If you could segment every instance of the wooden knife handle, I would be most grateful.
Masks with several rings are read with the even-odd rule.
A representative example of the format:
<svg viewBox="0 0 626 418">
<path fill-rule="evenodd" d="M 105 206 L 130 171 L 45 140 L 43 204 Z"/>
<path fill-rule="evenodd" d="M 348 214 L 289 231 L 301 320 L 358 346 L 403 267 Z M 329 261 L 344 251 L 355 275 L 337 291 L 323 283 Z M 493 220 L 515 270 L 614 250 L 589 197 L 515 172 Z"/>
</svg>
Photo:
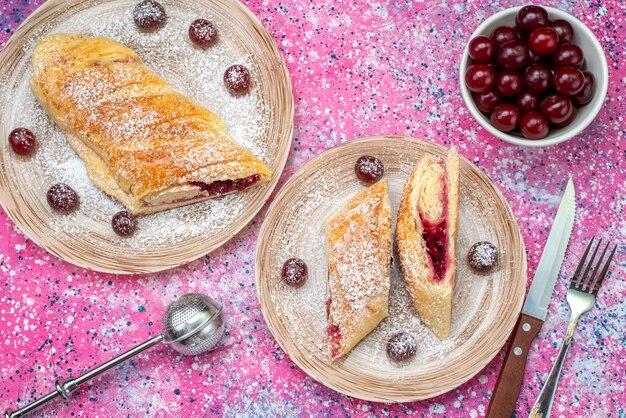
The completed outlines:
<svg viewBox="0 0 626 418">
<path fill-rule="evenodd" d="M 522 313 L 519 318 L 511 337 L 511 341 L 493 393 L 490 402 L 486 417 L 491 418 L 510 418 L 514 411 L 522 383 L 529 350 L 532 341 L 538 333 L 544 321 Z"/>
</svg>

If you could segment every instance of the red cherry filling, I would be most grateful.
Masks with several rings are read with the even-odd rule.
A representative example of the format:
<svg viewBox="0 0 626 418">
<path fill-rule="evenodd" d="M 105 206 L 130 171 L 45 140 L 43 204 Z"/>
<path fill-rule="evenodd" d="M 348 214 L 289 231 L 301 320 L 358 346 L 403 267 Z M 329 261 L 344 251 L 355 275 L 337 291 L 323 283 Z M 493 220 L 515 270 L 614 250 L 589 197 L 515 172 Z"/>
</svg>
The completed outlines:
<svg viewBox="0 0 626 418">
<path fill-rule="evenodd" d="M 133 18 L 137 26 L 143 29 L 155 29 L 163 25 L 166 19 L 166 13 L 164 7 L 159 3 L 153 0 L 144 0 L 138 3 L 137 3 L 133 10 Z"/>
<path fill-rule="evenodd" d="M 130 212 L 126 211 L 119 211 L 112 219 L 112 228 L 114 232 L 118 235 L 123 236 L 128 236 L 132 234 L 135 230 L 137 225 L 137 221 L 135 217 Z"/>
<path fill-rule="evenodd" d="M 34 149 L 36 145 L 35 135 L 29 129 L 23 128 L 17 128 L 10 132 L 9 137 L 9 142 L 14 152 L 19 155 L 27 155 L 31 153 Z"/>
<path fill-rule="evenodd" d="M 355 165 L 355 173 L 358 178 L 363 182 L 368 183 L 374 183 L 381 179 L 384 174 L 384 167 L 382 162 L 378 158 L 367 155 L 359 157 Z"/>
<path fill-rule="evenodd" d="M 415 356 L 417 349 L 417 343 L 414 337 L 410 334 L 406 332 L 400 332 L 391 337 L 387 344 L 386 350 L 389 357 L 396 362 L 400 362 L 408 360 Z"/>
<path fill-rule="evenodd" d="M 218 37 L 218 31 L 210 21 L 203 19 L 197 19 L 192 22 L 189 28 L 188 32 L 189 36 L 193 43 L 199 46 L 204 48 L 212 46 L 217 41 Z"/>
<path fill-rule="evenodd" d="M 224 81 L 225 85 L 231 94 L 236 95 L 246 93 L 250 89 L 251 81 L 250 73 L 246 67 L 242 65 L 237 64 L 231 66 L 225 71 L 224 76 Z"/>
<path fill-rule="evenodd" d="M 447 205 L 448 207 L 447 192 L 446 172 L 445 167 L 439 179 L 443 186 L 440 192 L 439 199 L 441 200 L 442 212 L 438 220 L 427 220 L 418 206 L 417 211 L 421 219 L 423 227 L 422 237 L 425 243 L 426 249 L 433 267 L 434 275 L 433 279 L 438 282 L 444 278 L 447 268 L 448 257 L 447 234 Z"/>
<path fill-rule="evenodd" d="M 333 324 L 327 326 L 327 333 L 329 337 L 330 341 L 330 354 L 331 358 L 336 358 L 340 353 L 340 344 L 342 337 L 340 329 L 337 325 Z"/>
<path fill-rule="evenodd" d="M 253 174 L 253 175 L 237 180 L 221 180 L 210 183 L 209 184 L 201 182 L 191 182 L 191 184 L 197 186 L 202 190 L 208 192 L 209 196 L 217 196 L 236 191 L 242 191 L 252 186 L 260 180 L 260 174 Z"/>
<path fill-rule="evenodd" d="M 57 211 L 65 213 L 70 212 L 77 208 L 79 202 L 79 198 L 76 192 L 69 186 L 63 183 L 59 183 L 52 186 L 47 193 L 47 200 L 50 206 Z"/>
<path fill-rule="evenodd" d="M 287 284 L 294 287 L 298 287 L 302 286 L 305 282 L 308 276 L 308 269 L 306 263 L 302 260 L 298 258 L 290 258 L 283 264 L 281 272 L 281 277 L 285 282 Z"/>
</svg>

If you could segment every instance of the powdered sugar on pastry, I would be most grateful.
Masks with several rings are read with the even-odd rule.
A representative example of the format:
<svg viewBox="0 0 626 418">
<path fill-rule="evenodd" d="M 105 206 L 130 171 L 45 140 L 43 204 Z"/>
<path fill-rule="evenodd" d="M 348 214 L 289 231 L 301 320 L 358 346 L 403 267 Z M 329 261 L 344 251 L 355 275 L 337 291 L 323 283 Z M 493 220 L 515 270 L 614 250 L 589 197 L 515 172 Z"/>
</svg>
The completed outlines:
<svg viewBox="0 0 626 418">
<path fill-rule="evenodd" d="M 36 30 L 38 36 L 33 38 L 21 65 L 26 80 L 30 71 L 30 54 L 36 42 L 48 33 L 66 32 L 102 36 L 115 39 L 131 47 L 145 62 L 178 90 L 215 112 L 224 122 L 231 136 L 267 164 L 272 165 L 273 152 L 267 136 L 273 112 L 254 87 L 247 95 L 235 97 L 228 93 L 223 84 L 223 73 L 231 64 L 242 64 L 251 69 L 253 80 L 257 71 L 249 51 L 245 50 L 219 21 L 214 22 L 222 29 L 220 41 L 209 50 L 196 49 L 188 40 L 187 30 L 190 23 L 207 10 L 192 9 L 193 5 L 167 4 L 168 19 L 166 25 L 155 32 L 146 33 L 138 31 L 132 19 L 132 6 L 109 3 L 87 9 L 54 28 L 43 25 Z M 90 182 L 81 160 L 66 142 L 64 133 L 35 101 L 26 82 L 13 85 L 13 80 L 4 79 L 1 84 L 2 102 L 8 104 L 4 120 L 11 120 L 13 125 L 30 127 L 41 140 L 32 159 L 15 161 L 41 181 L 45 188 L 62 181 L 76 190 L 81 199 L 80 210 L 67 216 L 51 215 L 50 224 L 56 230 L 77 236 L 97 233 L 115 239 L 116 245 L 143 250 L 165 246 L 197 237 L 204 237 L 218 234 L 234 223 L 244 209 L 247 191 L 171 210 L 165 213 L 143 217 L 135 234 L 130 238 L 116 239 L 110 227 L 111 217 L 123 207 L 108 197 Z M 118 125 L 118 130 L 131 137 L 135 127 Z M 77 218 L 90 220 L 89 226 L 75 222 Z"/>
<path fill-rule="evenodd" d="M 330 357 L 335 359 L 347 353 L 378 325 L 388 314 L 388 298 L 390 283 L 391 243 L 391 228 L 392 222 L 388 191 L 387 181 L 383 179 L 369 188 L 360 192 L 327 221 L 328 276 L 329 300 L 328 332 L 330 340 Z"/>
</svg>

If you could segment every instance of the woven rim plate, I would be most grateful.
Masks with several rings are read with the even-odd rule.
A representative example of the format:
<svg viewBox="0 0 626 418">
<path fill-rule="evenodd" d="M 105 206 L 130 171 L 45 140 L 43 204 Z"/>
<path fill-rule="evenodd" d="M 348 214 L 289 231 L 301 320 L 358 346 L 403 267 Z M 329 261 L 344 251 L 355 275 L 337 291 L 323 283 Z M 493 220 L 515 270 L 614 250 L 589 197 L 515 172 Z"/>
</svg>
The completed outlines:
<svg viewBox="0 0 626 418">
<path fill-rule="evenodd" d="M 327 150 L 307 163 L 284 186 L 270 207 L 260 232 L 256 255 L 256 283 L 262 311 L 272 333 L 287 355 L 310 376 L 331 389 L 361 399 L 386 402 L 403 402 L 427 399 L 448 391 L 467 381 L 484 367 L 499 351 L 512 331 L 523 302 L 526 279 L 526 259 L 522 238 L 511 209 L 492 181 L 468 160 L 461 158 L 460 210 L 457 255 L 457 271 L 454 295 L 451 338 L 441 343 L 420 322 L 410 305 L 407 292 L 393 262 L 390 297 L 390 315 L 347 356 L 332 363 L 328 358 L 325 305 L 327 274 L 324 227 L 325 220 L 362 188 L 354 173 L 354 163 L 360 155 L 372 155 L 382 159 L 389 184 L 394 223 L 404 184 L 416 162 L 427 153 L 443 156 L 446 150 L 439 145 L 406 137 L 379 136 L 355 140 Z M 491 241 L 500 249 L 500 260 L 496 271 L 483 276 L 472 273 L 465 260 L 470 245 L 483 240 Z M 419 344 L 416 357 L 406 365 L 393 364 L 386 355 L 386 342 L 398 331 L 407 331 L 415 336 Z M 290 257 L 302 258 L 308 264 L 309 276 L 304 286 L 297 289 L 286 286 L 280 279 L 281 264 Z"/>
<path fill-rule="evenodd" d="M 259 211 L 271 194 L 283 170 L 288 154 L 293 132 L 293 96 L 288 73 L 282 56 L 271 36 L 256 17 L 237 0 L 162 1 L 169 17 L 166 25 L 154 33 L 141 33 L 132 22 L 132 9 L 137 0 L 50 0 L 37 9 L 18 29 L 0 53 L 0 201 L 7 214 L 27 236 L 50 252 L 71 263 L 98 271 L 117 273 L 138 273 L 164 270 L 193 260 L 217 248 L 239 232 Z M 62 132 L 37 104 L 28 87 L 30 56 L 37 39 L 52 32 L 84 33 L 110 37 L 128 45 L 141 55 L 146 65 L 153 68 L 177 88 L 217 113 L 225 122 L 234 138 L 264 160 L 273 171 L 271 181 L 246 191 L 141 218 L 138 230 L 132 238 L 117 238 L 110 226 L 111 217 L 123 207 L 105 196 L 88 179 L 82 163 L 66 143 Z M 54 213 L 46 202 L 46 190 L 56 182 L 66 182 L 77 190 L 82 201 L 78 212 L 68 216 Z M 248 64 L 253 76 L 253 90 L 243 98 L 229 97 L 221 80 L 224 68 L 236 63 Z M 195 48 L 188 40 L 187 29 L 192 20 L 199 17 L 209 18 L 217 27 L 221 36 L 218 44 L 205 51 Z M 15 156 L 7 142 L 9 131 L 20 126 L 31 128 L 37 136 L 38 146 L 34 156 L 27 158 Z"/>
</svg>

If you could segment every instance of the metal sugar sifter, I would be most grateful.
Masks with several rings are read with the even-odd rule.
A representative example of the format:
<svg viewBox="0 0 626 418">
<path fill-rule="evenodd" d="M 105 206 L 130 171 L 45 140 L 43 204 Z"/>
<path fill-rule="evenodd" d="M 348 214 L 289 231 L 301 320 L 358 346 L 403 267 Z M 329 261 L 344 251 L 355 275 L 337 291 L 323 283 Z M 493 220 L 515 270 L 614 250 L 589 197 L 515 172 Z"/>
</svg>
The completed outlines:
<svg viewBox="0 0 626 418">
<path fill-rule="evenodd" d="M 160 343 L 168 344 L 179 353 L 186 355 L 196 355 L 211 350 L 220 340 L 224 332 L 223 306 L 206 295 L 191 293 L 182 296 L 169 305 L 162 315 L 161 334 L 143 343 L 77 378 L 68 380 L 57 378 L 55 385 L 55 390 L 17 411 L 6 411 L 5 418 L 14 418 L 21 417 L 59 396 L 66 400 L 79 386 L 111 368 Z"/>
</svg>

